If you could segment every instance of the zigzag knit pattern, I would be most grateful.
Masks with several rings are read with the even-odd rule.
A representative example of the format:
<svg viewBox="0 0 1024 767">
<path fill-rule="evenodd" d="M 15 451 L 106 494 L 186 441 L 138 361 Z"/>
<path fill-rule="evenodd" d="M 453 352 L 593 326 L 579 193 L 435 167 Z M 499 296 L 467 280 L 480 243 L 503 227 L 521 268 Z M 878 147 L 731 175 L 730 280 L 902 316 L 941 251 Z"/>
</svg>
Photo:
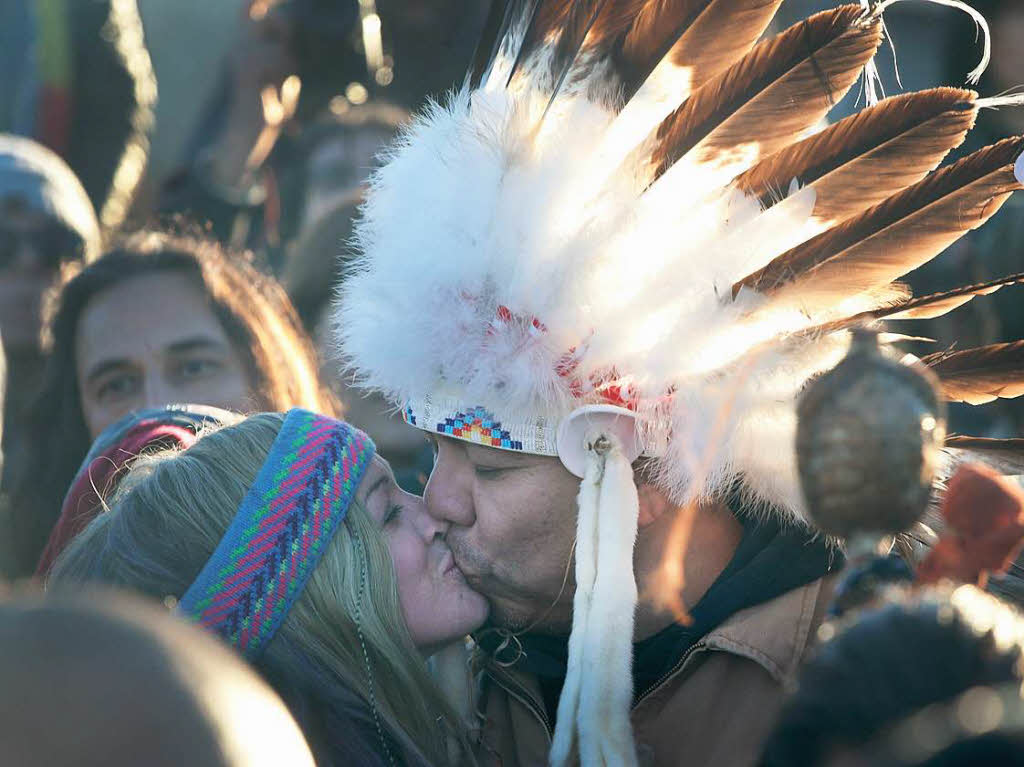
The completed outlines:
<svg viewBox="0 0 1024 767">
<path fill-rule="evenodd" d="M 290 410 L 266 460 L 219 545 L 179 604 L 179 613 L 213 631 L 240 650 L 250 660 L 258 656 L 276 632 L 322 556 L 343 519 L 376 449 L 367 435 L 343 422 L 300 409 Z"/>
</svg>

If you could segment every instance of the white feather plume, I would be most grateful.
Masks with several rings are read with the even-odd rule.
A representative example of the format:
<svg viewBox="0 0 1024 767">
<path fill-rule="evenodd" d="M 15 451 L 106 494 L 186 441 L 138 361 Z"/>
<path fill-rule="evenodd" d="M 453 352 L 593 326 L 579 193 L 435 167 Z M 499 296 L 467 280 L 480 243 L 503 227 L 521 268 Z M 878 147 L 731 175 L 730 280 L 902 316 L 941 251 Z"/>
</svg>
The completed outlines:
<svg viewBox="0 0 1024 767">
<path fill-rule="evenodd" d="M 733 186 L 732 178 L 761 158 L 756 135 L 729 155 L 705 156 L 699 143 L 650 187 L 643 151 L 636 151 L 670 109 L 664 87 L 672 78 L 686 80 L 686 68 L 658 67 L 623 109 L 608 99 L 591 99 L 594 78 L 573 80 L 553 98 L 547 63 L 539 52 L 512 66 L 527 27 L 523 21 L 508 35 L 479 89 L 462 88 L 443 103 L 433 103 L 409 126 L 374 176 L 354 238 L 361 253 L 340 290 L 333 321 L 341 355 L 361 386 L 381 391 L 398 404 L 453 389 L 466 403 L 504 412 L 568 413 L 581 404 L 600 401 L 602 385 L 629 389 L 663 485 L 677 501 L 720 494 L 741 476 L 751 497 L 798 519 L 802 512 L 793 451 L 796 398 L 807 380 L 836 363 L 849 343 L 845 333 L 793 342 L 800 331 L 890 302 L 904 292 L 900 286 L 850 285 L 818 292 L 812 286 L 768 296 L 732 286 L 793 247 L 839 223 L 814 217 L 815 192 L 794 182 L 768 210 Z M 695 467 L 708 467 L 703 477 L 694 476 Z"/>
</svg>

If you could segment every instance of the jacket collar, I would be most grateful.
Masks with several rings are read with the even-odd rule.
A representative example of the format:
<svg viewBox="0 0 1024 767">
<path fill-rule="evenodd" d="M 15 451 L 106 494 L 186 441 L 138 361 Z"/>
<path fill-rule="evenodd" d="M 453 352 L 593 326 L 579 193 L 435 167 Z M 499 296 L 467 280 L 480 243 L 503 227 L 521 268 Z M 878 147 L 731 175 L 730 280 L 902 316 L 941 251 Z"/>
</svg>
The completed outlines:
<svg viewBox="0 0 1024 767">
<path fill-rule="evenodd" d="M 738 612 L 697 642 L 691 657 L 702 651 L 719 651 L 746 658 L 762 666 L 779 684 L 786 684 L 792 680 L 813 640 L 813 634 L 823 618 L 832 590 L 834 577 L 826 577 L 789 591 L 776 598 Z M 489 675 L 507 692 L 527 703 L 546 724 L 546 718 L 537 680 L 531 674 L 484 661 Z M 658 684 L 659 688 L 683 671 L 690 663 L 683 662 Z M 640 706 L 645 695 L 635 705 Z"/>
<path fill-rule="evenodd" d="M 770 601 L 738 612 L 708 634 L 700 643 L 710 650 L 727 652 L 747 658 L 759 664 L 778 682 L 785 683 L 795 674 L 805 655 L 824 613 L 833 586 L 833 578 L 827 577 L 792 590 Z"/>
</svg>

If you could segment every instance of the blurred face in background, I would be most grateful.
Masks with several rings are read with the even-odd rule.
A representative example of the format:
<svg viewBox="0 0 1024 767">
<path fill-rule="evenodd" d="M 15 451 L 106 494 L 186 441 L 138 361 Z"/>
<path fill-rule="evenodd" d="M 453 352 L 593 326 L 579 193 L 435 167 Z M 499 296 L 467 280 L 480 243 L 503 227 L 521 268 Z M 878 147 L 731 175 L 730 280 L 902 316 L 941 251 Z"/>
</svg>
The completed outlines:
<svg viewBox="0 0 1024 767">
<path fill-rule="evenodd" d="M 27 206 L 18 198 L 0 199 L 0 332 L 7 350 L 14 353 L 39 351 L 43 296 L 57 277 L 61 262 L 75 257 L 78 240 L 74 235 L 42 212 Z"/>
<path fill-rule="evenodd" d="M 76 370 L 82 413 L 92 438 L 96 437 L 103 429 L 131 411 L 177 403 L 195 403 L 243 412 L 259 407 L 261 402 L 248 377 L 244 352 L 233 346 L 200 287 L 186 276 L 172 272 L 160 272 L 134 277 L 94 296 L 85 307 L 78 324 L 75 341 Z"/>
</svg>

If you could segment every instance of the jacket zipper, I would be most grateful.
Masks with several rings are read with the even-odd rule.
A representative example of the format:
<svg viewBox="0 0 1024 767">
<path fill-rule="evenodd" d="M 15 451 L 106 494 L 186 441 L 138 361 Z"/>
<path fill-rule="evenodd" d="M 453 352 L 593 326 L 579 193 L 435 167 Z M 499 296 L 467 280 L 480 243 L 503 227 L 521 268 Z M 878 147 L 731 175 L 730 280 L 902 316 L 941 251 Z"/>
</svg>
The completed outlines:
<svg viewBox="0 0 1024 767">
<path fill-rule="evenodd" d="M 702 641 L 695 644 L 689 648 L 671 670 L 662 677 L 638 696 L 631 710 L 635 710 L 649 696 L 654 693 L 659 689 L 679 672 L 694 653 L 707 647 L 706 643 Z"/>
<path fill-rule="evenodd" d="M 553 732 L 550 723 L 542 706 L 536 704 L 529 692 L 512 678 L 491 669 L 487 672 L 513 697 L 526 707 L 542 724 L 550 742 L 553 736 Z M 655 692 L 679 672 L 694 653 L 706 648 L 706 643 L 698 642 L 686 651 L 674 667 L 640 695 L 632 707 L 631 711 L 636 709 L 647 697 Z"/>
<path fill-rule="evenodd" d="M 533 713 L 543 726 L 548 738 L 549 744 L 553 736 L 553 730 L 542 705 L 537 704 L 530 693 L 513 678 L 489 668 L 488 673 L 511 695 Z"/>
</svg>

